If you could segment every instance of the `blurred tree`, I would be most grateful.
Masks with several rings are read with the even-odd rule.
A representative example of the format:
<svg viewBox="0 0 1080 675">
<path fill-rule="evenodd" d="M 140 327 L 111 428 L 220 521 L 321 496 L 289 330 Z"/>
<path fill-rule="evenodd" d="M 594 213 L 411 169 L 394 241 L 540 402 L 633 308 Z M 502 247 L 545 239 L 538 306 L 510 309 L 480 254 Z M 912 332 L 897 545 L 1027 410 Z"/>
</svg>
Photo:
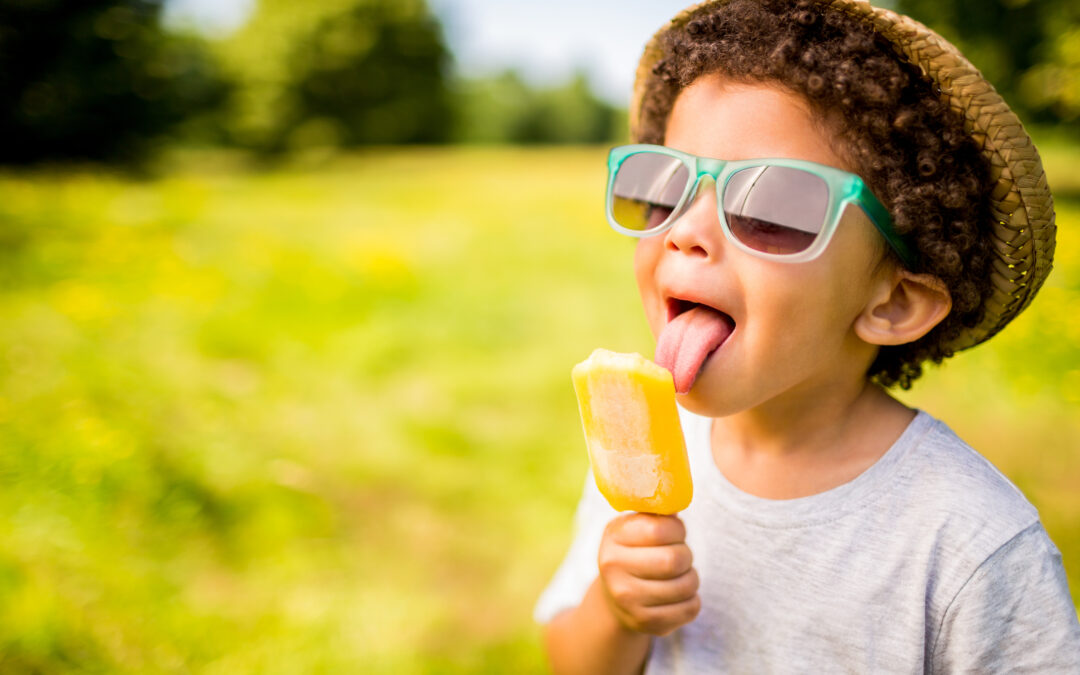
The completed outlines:
<svg viewBox="0 0 1080 675">
<path fill-rule="evenodd" d="M 444 43 L 440 27 L 423 0 L 365 0 L 346 10 L 326 17 L 312 32 L 295 45 L 287 87 L 293 94 L 293 104 L 277 137 L 288 147 L 303 147 L 316 141 L 345 147 L 373 144 L 434 143 L 448 141 L 453 124 L 448 84 L 449 51 Z"/>
<path fill-rule="evenodd" d="M 161 4 L 152 0 L 0 0 L 0 124 L 5 140 L 0 146 L 0 163 L 24 163 L 53 159 L 134 160 L 143 157 L 155 138 L 194 116 L 218 108 L 227 97 L 228 87 L 197 40 L 164 33 L 159 23 Z"/>
<path fill-rule="evenodd" d="M 356 5 L 358 0 L 258 0 L 253 15 L 238 31 L 212 45 L 231 78 L 238 84 L 229 105 L 228 130 L 231 140 L 239 145 L 254 148 L 271 147 L 280 133 L 283 119 L 291 115 L 295 93 L 289 89 L 296 44 L 314 31 L 328 17 L 347 11 Z"/>
<path fill-rule="evenodd" d="M 487 78 L 459 79 L 450 73 L 452 63 L 439 26 L 426 3 L 420 0 L 260 0 L 250 22 L 215 46 L 238 85 L 229 120 L 231 138 L 241 146 L 270 151 L 369 144 L 455 141 L 489 143 L 564 143 L 605 142 L 625 134 L 625 112 L 595 98 L 581 74 L 564 86 L 536 90 L 512 70 Z"/>
<path fill-rule="evenodd" d="M 1076 21 L 1064 31 L 1052 37 L 1044 47 L 1048 58 L 1023 74 L 1020 83 L 1020 92 L 1032 107 L 1049 111 L 1056 120 L 1075 123 L 1080 117 L 1080 21 Z M 1075 125 L 1067 125 L 1074 133 L 1078 131 Z"/>
<path fill-rule="evenodd" d="M 597 98 L 593 93 L 584 74 L 578 73 L 566 84 L 555 88 L 531 89 L 516 72 L 508 71 L 490 78 L 464 81 L 459 86 L 457 102 L 460 124 L 457 134 L 458 139 L 465 142 L 534 144 L 539 143 L 567 144 L 608 142 L 619 136 L 626 119 L 621 111 Z"/>
<path fill-rule="evenodd" d="M 537 102 L 520 122 L 513 140 L 528 143 L 595 143 L 609 141 L 616 116 L 615 108 L 599 100 L 594 96 L 584 75 L 579 73 L 570 82 L 559 88 L 539 91 L 536 96 Z"/>
<path fill-rule="evenodd" d="M 1080 4 L 1075 0 L 896 0 L 897 9 L 927 24 L 955 43 L 995 86 L 1009 104 L 1030 119 L 1053 123 L 1076 119 L 1080 114 Z"/>
<path fill-rule="evenodd" d="M 487 78 L 460 80 L 456 83 L 456 100 L 458 127 L 455 134 L 457 140 L 469 143 L 505 143 L 518 139 L 521 121 L 527 117 L 531 108 L 535 106 L 535 94 L 515 71 L 506 71 Z"/>
</svg>

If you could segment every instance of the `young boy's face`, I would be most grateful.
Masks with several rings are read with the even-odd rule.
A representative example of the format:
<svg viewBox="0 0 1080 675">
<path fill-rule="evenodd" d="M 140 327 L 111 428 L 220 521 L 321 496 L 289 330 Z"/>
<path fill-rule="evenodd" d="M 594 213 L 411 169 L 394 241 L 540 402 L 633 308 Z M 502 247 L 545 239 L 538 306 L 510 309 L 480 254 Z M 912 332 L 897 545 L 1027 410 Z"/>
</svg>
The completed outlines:
<svg viewBox="0 0 1080 675">
<path fill-rule="evenodd" d="M 789 263 L 761 259 L 740 251 L 724 238 L 717 213 L 715 189 L 700 189 L 692 206 L 665 233 L 640 239 L 635 254 L 635 272 L 645 312 L 652 331 L 658 338 L 670 320 L 694 303 L 708 305 L 729 316 L 735 329 L 704 361 L 688 393 L 680 395 L 680 403 L 692 411 L 709 416 L 723 416 L 764 405 L 805 407 L 836 391 L 837 385 L 860 386 L 878 348 L 859 339 L 852 326 L 892 270 L 883 262 L 884 242 L 859 208 L 848 208 L 827 250 L 813 262 Z M 835 141 L 812 115 L 806 102 L 796 95 L 772 85 L 738 83 L 709 75 L 694 82 L 677 97 L 666 130 L 666 145 L 700 156 L 733 160 L 761 158 L 789 158 L 806 160 L 850 170 L 834 149 Z M 700 312 L 692 318 L 699 324 L 679 346 L 696 368 L 693 342 L 699 335 L 726 335 L 726 327 L 706 325 L 723 318 L 715 312 Z"/>
</svg>

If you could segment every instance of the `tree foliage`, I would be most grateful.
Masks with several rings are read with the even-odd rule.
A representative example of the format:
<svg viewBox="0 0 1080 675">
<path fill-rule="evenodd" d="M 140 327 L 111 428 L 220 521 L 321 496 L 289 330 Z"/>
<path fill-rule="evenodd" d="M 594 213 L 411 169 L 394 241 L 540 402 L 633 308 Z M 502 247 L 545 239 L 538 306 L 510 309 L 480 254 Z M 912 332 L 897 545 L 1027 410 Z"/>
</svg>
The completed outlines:
<svg viewBox="0 0 1080 675">
<path fill-rule="evenodd" d="M 459 84 L 456 104 L 459 118 L 457 140 L 469 143 L 560 144 L 609 142 L 623 134 L 626 121 L 624 112 L 595 97 L 584 74 L 579 73 L 564 85 L 547 88 L 531 88 L 516 72 L 508 71 L 488 78 L 464 81 Z"/>
<path fill-rule="evenodd" d="M 1080 4 L 1073 0 L 897 0 L 897 9 L 927 24 L 955 43 L 995 86 L 1009 104 L 1027 118 L 1046 123 L 1058 123 L 1077 119 L 1080 115 Z"/>
<path fill-rule="evenodd" d="M 133 160 L 146 153 L 155 138 L 192 119 L 219 107 L 229 91 L 205 50 L 196 40 L 165 33 L 159 23 L 161 4 L 150 0 L 81 0 L 77 2 L 0 0 L 0 126 L 5 136 L 0 148 L 0 162 L 17 163 L 64 159 Z"/>
<path fill-rule="evenodd" d="M 373 144 L 434 143 L 448 141 L 453 124 L 448 85 L 449 51 L 444 43 L 440 26 L 422 0 L 368 0 L 324 19 L 313 32 L 297 43 L 290 61 L 294 65 L 286 84 L 295 97 L 291 112 L 285 117 L 281 131 L 285 138 L 306 126 L 317 125 L 337 138 L 338 144 L 346 147 Z"/>
</svg>

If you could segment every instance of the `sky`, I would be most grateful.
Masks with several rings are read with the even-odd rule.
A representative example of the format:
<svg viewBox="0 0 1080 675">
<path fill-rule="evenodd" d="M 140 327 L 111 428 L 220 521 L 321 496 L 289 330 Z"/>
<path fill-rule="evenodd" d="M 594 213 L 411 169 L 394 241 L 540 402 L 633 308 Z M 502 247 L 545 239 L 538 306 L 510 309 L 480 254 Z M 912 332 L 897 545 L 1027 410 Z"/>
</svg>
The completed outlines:
<svg viewBox="0 0 1080 675">
<path fill-rule="evenodd" d="M 429 0 L 440 17 L 461 72 L 467 75 L 494 71 L 511 66 L 519 68 L 532 81 L 540 83 L 564 80 L 577 69 L 584 69 L 597 93 L 614 103 L 625 104 L 628 100 L 638 59 L 648 38 L 678 11 L 692 3 L 686 0 Z"/>
<path fill-rule="evenodd" d="M 510 68 L 519 69 L 534 85 L 555 84 L 566 80 L 576 70 L 584 70 L 595 92 L 607 100 L 620 106 L 627 103 L 638 58 L 648 38 L 675 13 L 691 4 L 693 0 L 427 0 L 441 21 L 459 73 L 466 76 L 487 74 Z M 254 9 L 256 0 L 166 0 L 166 20 L 175 23 L 193 23 L 210 36 L 225 35 L 241 26 Z"/>
</svg>

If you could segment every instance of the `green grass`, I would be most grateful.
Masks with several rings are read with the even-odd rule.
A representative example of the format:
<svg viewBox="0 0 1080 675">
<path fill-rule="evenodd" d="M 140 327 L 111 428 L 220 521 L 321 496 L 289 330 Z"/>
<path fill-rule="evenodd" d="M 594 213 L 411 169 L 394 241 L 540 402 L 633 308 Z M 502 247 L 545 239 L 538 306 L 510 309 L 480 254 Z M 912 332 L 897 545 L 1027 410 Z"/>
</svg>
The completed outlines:
<svg viewBox="0 0 1080 675">
<path fill-rule="evenodd" d="M 568 369 L 597 346 L 649 352 L 652 345 L 637 303 L 629 261 L 632 243 L 608 233 L 601 212 L 604 151 L 589 149 L 379 151 L 262 173 L 211 155 L 179 164 L 161 178 L 139 181 L 90 170 L 0 176 L 0 570 L 0 669 L 4 672 L 356 672 L 393 673 L 540 672 L 545 668 L 530 609 L 569 541 L 570 516 L 587 466 Z M 1064 557 L 1074 590 L 1080 584 L 1080 351 L 1080 192 L 1074 184 L 1059 201 L 1059 267 L 1027 314 L 992 342 L 934 370 L 905 397 L 948 421 L 1014 479 L 1035 502 Z M 1049 147 L 1048 165 L 1078 150 Z"/>
</svg>

